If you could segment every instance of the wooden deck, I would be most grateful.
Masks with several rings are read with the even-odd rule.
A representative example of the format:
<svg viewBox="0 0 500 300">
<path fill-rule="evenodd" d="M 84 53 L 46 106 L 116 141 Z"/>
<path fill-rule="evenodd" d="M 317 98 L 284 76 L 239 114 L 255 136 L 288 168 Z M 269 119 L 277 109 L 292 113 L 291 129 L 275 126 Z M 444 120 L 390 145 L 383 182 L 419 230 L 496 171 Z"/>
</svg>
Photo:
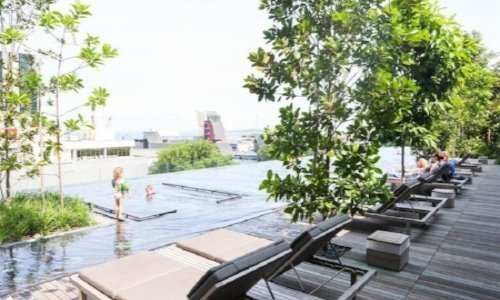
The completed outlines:
<svg viewBox="0 0 500 300">
<path fill-rule="evenodd" d="M 473 185 L 466 185 L 462 193 L 455 201 L 455 207 L 451 209 L 442 208 L 437 214 L 431 225 L 424 228 L 412 227 L 411 234 L 410 258 L 408 264 L 399 272 L 372 267 L 378 271 L 377 276 L 362 290 L 357 299 L 500 299 L 500 165 L 484 165 L 482 173 L 476 173 Z M 353 248 L 342 257 L 342 263 L 367 268 L 365 261 L 366 250 L 365 245 L 366 237 L 375 230 L 385 230 L 404 233 L 404 226 L 371 219 L 356 218 L 348 229 L 341 232 L 339 237 L 333 241 L 338 244 Z M 231 229 L 271 239 L 293 240 L 308 224 L 291 224 L 285 215 L 277 212 L 231 226 Z M 60 279 L 44 283 L 10 295 L 5 299 L 77 299 L 77 291 L 65 277 Z M 298 268 L 307 289 L 313 288 L 311 284 L 321 282 L 326 275 L 324 269 L 311 264 L 303 264 Z M 340 278 L 318 291 L 315 296 L 326 299 L 334 299 L 340 294 L 340 290 L 347 287 L 347 279 Z M 275 281 L 281 285 L 299 288 L 292 274 L 285 273 Z M 265 290 L 252 293 L 258 299 L 268 299 Z M 165 247 L 158 252 L 167 251 Z"/>
</svg>

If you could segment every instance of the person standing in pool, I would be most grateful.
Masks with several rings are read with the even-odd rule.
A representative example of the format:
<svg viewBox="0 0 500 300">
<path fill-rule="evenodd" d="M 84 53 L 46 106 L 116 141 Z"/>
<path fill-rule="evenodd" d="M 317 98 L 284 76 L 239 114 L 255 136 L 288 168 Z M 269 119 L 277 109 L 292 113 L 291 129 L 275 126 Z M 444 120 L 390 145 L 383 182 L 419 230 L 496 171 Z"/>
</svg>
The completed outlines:
<svg viewBox="0 0 500 300">
<path fill-rule="evenodd" d="M 116 167 L 113 171 L 113 175 L 112 186 L 114 190 L 114 193 L 116 216 L 117 219 L 122 219 L 122 213 L 123 201 L 125 194 L 129 191 L 129 187 L 127 182 L 124 180 L 123 175 L 123 168 L 121 167 Z"/>
</svg>

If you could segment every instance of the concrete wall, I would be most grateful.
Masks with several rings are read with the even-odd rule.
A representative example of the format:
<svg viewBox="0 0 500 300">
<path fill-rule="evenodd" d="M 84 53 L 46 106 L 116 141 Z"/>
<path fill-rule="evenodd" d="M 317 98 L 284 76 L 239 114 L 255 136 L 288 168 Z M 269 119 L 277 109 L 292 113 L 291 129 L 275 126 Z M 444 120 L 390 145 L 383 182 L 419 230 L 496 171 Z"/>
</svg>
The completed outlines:
<svg viewBox="0 0 500 300">
<path fill-rule="evenodd" d="M 130 157 L 120 157 L 104 159 L 91 159 L 71 162 L 62 164 L 63 178 L 63 184 L 65 185 L 112 179 L 112 171 L 115 167 L 119 166 L 124 168 L 126 178 L 132 178 L 141 177 L 147 175 L 148 167 L 152 160 L 151 157 L 143 156 L 134 156 Z M 12 181 L 13 191 L 18 191 L 26 189 L 37 189 L 41 186 L 39 178 L 29 179 L 31 178 L 24 178 L 18 174 L 13 174 Z M 49 165 L 44 168 L 45 182 L 45 187 L 55 187 L 58 185 L 57 176 L 57 165 Z"/>
</svg>

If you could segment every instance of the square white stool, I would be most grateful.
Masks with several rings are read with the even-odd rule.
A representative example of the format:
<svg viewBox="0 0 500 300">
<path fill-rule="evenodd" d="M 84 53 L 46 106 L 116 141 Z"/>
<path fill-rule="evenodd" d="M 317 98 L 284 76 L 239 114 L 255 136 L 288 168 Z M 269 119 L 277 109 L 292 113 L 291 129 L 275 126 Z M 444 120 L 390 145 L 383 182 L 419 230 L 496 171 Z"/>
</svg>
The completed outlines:
<svg viewBox="0 0 500 300">
<path fill-rule="evenodd" d="M 408 235 L 378 230 L 367 237 L 367 262 L 368 264 L 393 270 L 400 271 L 409 260 L 409 256 L 410 240 Z"/>
<path fill-rule="evenodd" d="M 456 195 L 455 190 L 451 189 L 444 189 L 436 188 L 432 190 L 431 196 L 434 197 L 438 197 L 447 198 L 447 200 L 444 206 L 442 207 L 447 208 L 453 208 L 454 206 Z"/>
</svg>

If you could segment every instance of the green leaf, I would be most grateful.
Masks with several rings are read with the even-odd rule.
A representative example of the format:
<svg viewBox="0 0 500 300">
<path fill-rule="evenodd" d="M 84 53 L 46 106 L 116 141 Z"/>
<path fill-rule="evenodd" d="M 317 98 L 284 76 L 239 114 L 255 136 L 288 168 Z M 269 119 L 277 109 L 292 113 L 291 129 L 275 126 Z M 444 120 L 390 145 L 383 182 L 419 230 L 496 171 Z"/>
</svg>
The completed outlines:
<svg viewBox="0 0 500 300">
<path fill-rule="evenodd" d="M 25 39 L 25 35 L 21 29 L 14 27 L 8 27 L 5 31 L 1 32 L 0 33 L 0 39 L 3 44 L 8 45 L 9 45 L 15 42 L 20 42 L 24 40 Z"/>
<path fill-rule="evenodd" d="M 89 47 L 95 46 L 99 45 L 100 41 L 99 37 L 95 36 L 88 34 L 84 41 L 88 48 Z"/>
<path fill-rule="evenodd" d="M 101 53 L 96 52 L 95 48 L 91 47 L 82 47 L 78 56 L 81 60 L 82 60 L 89 66 L 94 68 L 98 66 L 103 64 L 102 57 Z"/>
<path fill-rule="evenodd" d="M 114 58 L 118 56 L 118 50 L 114 48 L 109 44 L 103 44 L 102 49 L 103 57 L 106 58 Z"/>
<path fill-rule="evenodd" d="M 77 119 L 68 119 L 64 121 L 64 125 L 67 131 L 72 132 L 80 130 L 81 122 Z"/>
<path fill-rule="evenodd" d="M 76 19 L 84 18 L 92 15 L 89 9 L 90 7 L 90 5 L 88 5 L 84 4 L 79 1 L 76 1 L 73 5 L 72 3 L 72 8 L 71 12 L 72 16 Z"/>
<path fill-rule="evenodd" d="M 62 14 L 60 12 L 54 11 L 46 11 L 42 16 L 40 20 L 40 25 L 48 29 L 54 30 L 57 26 L 61 25 Z"/>
<path fill-rule="evenodd" d="M 93 112 L 98 106 L 102 106 L 106 105 L 106 102 L 110 95 L 109 94 L 106 89 L 100 87 L 92 90 L 92 94 L 91 95 L 86 103 L 86 106 L 89 106 Z"/>
<path fill-rule="evenodd" d="M 62 90 L 64 91 L 68 91 L 70 90 L 76 92 L 82 88 L 83 88 L 83 83 L 82 79 L 78 78 L 76 73 L 73 72 L 73 73 L 62 75 L 59 80 L 60 85 Z"/>
</svg>

